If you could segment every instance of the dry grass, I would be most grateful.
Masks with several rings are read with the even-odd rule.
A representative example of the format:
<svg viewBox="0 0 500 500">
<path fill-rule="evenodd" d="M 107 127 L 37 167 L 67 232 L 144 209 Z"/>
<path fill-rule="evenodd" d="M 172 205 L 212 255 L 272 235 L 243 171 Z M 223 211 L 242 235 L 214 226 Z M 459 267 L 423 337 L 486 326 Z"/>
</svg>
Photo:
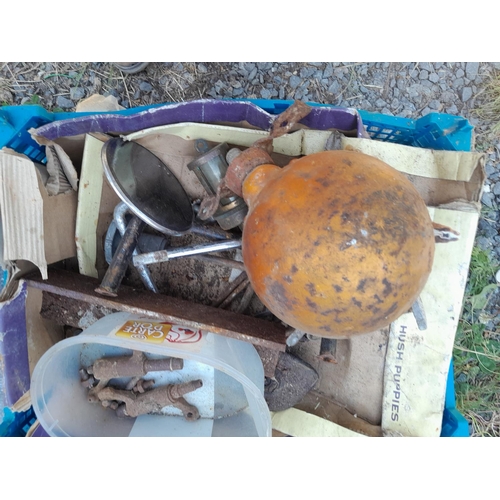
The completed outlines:
<svg viewBox="0 0 500 500">
<path fill-rule="evenodd" d="M 491 135 L 495 137 L 500 137 L 500 71 L 496 71 L 488 76 L 488 80 L 484 87 L 478 96 L 480 103 L 472 112 L 472 114 L 490 124 Z"/>
</svg>

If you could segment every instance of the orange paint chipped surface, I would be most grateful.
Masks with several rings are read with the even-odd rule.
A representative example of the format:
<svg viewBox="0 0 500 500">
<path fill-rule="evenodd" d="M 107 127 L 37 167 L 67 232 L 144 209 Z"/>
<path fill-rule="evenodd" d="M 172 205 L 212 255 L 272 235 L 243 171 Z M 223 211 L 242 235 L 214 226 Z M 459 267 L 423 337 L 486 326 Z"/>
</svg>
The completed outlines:
<svg viewBox="0 0 500 500">
<path fill-rule="evenodd" d="M 243 185 L 243 193 L 250 208 L 244 227 L 242 251 L 249 278 L 258 297 L 277 317 L 295 328 L 324 337 L 346 338 L 352 335 L 370 332 L 386 326 L 409 309 L 424 287 L 431 270 L 434 253 L 433 227 L 424 202 L 408 179 L 390 166 L 370 156 L 351 151 L 327 151 L 297 159 L 278 172 L 269 165 L 258 167 L 248 176 Z"/>
</svg>

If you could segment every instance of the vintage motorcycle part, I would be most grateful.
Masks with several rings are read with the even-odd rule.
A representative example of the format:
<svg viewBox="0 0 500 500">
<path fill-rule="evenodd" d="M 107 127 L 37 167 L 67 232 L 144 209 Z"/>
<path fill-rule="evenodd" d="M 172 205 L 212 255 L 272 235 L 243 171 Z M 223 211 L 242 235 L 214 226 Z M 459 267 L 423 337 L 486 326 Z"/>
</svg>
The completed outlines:
<svg viewBox="0 0 500 500">
<path fill-rule="evenodd" d="M 223 143 L 211 149 L 209 147 L 206 141 L 202 139 L 198 139 L 195 143 L 195 148 L 202 155 L 188 164 L 188 169 L 194 172 L 210 198 L 215 196 L 221 182 L 225 176 L 228 166 L 226 160 L 226 156 L 228 149 L 227 144 Z M 229 193 L 228 195 L 220 198 L 214 213 L 210 215 L 216 220 L 223 229 L 230 229 L 238 226 L 244 221 L 248 208 L 242 198 Z M 198 215 L 202 220 L 206 219 L 203 207 Z"/>
</svg>

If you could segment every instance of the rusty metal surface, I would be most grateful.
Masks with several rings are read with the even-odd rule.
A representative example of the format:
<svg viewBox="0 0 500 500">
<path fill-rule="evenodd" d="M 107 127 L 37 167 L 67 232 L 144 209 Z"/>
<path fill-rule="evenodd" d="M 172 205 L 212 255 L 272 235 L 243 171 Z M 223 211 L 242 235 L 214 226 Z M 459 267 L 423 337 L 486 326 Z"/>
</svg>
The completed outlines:
<svg viewBox="0 0 500 500">
<path fill-rule="evenodd" d="M 254 346 L 261 359 L 264 369 L 264 373 L 265 377 L 270 378 L 275 378 L 275 373 L 276 368 L 280 355 L 280 351 L 269 349 L 259 346 Z"/>
<path fill-rule="evenodd" d="M 235 278 L 233 282 L 228 284 L 223 292 L 216 302 L 214 303 L 214 307 L 219 307 L 223 308 L 223 304 L 225 305 L 226 301 L 243 282 L 247 281 L 247 277 L 246 272 L 242 272 L 240 275 Z M 231 301 L 227 302 L 228 303 Z"/>
<path fill-rule="evenodd" d="M 132 258 L 132 255 L 137 246 L 140 234 L 147 224 L 143 221 L 134 215 L 130 221 L 124 234 L 114 255 L 111 263 L 106 272 L 101 284 L 96 288 L 96 292 L 102 295 L 114 297 L 117 295 L 117 291 L 124 277 L 129 264 Z"/>
<path fill-rule="evenodd" d="M 208 218 L 215 214 L 220 200 L 234 193 L 242 198 L 242 185 L 247 175 L 257 167 L 264 164 L 274 164 L 270 155 L 273 151 L 272 143 L 274 139 L 280 137 L 290 131 L 298 122 L 312 111 L 311 107 L 300 101 L 296 101 L 288 108 L 274 119 L 272 128 L 268 136 L 258 140 L 249 148 L 243 151 L 234 158 L 228 167 L 225 177 L 219 185 L 215 195 L 205 198 L 200 207 L 199 218 Z"/>
<path fill-rule="evenodd" d="M 132 391 L 121 390 L 107 387 L 98 392 L 98 397 L 105 407 L 114 408 L 113 402 L 120 404 L 116 409 L 117 415 L 121 417 L 136 417 L 140 415 L 153 413 L 160 413 L 162 409 L 167 406 L 173 406 L 179 408 L 183 413 L 187 421 L 195 421 L 200 417 L 198 409 L 186 401 L 182 396 L 203 386 L 202 380 L 195 380 L 187 383 L 172 385 L 172 384 L 148 390 L 142 393 L 137 394 Z"/>
<path fill-rule="evenodd" d="M 295 100 L 292 105 L 279 115 L 275 119 L 269 136 L 259 140 L 254 143 L 253 147 L 259 147 L 265 150 L 270 154 L 272 151 L 272 140 L 282 136 L 289 132 L 292 128 L 312 111 L 312 108 L 303 102 Z"/>
<path fill-rule="evenodd" d="M 178 358 L 148 359 L 143 351 L 133 351 L 132 356 L 123 356 L 108 358 L 102 358 L 95 361 L 91 368 L 89 367 L 86 371 L 99 380 L 105 379 L 109 380 L 113 378 L 143 376 L 152 371 L 170 371 L 183 369 L 183 360 Z"/>
<path fill-rule="evenodd" d="M 263 164 L 275 164 L 267 151 L 254 146 L 252 146 L 241 153 L 232 161 L 228 168 L 226 176 L 223 182 L 228 188 L 239 196 L 243 196 L 242 191 L 242 185 L 247 175 L 257 167 Z"/>
<path fill-rule="evenodd" d="M 318 357 L 319 360 L 335 364 L 337 364 L 337 357 L 336 353 L 337 347 L 337 340 L 328 338 L 321 338 L 320 351 Z"/>
<path fill-rule="evenodd" d="M 246 288 L 239 305 L 238 306 L 236 310 L 237 313 L 243 313 L 248 307 L 251 301 L 254 294 L 253 288 L 252 288 L 250 283 L 248 282 Z"/>
<path fill-rule="evenodd" d="M 67 323 L 73 326 L 80 326 L 82 316 L 77 313 L 84 303 L 99 316 L 104 311 L 124 311 L 174 323 L 182 324 L 187 327 L 205 330 L 279 351 L 285 351 L 285 327 L 279 323 L 268 321 L 197 303 L 146 291 L 141 291 L 122 285 L 119 297 L 102 297 L 94 291 L 99 280 L 74 273 L 53 269 L 49 269 L 49 279 L 44 281 L 38 273 L 30 275 L 25 278 L 29 286 L 48 292 L 53 295 L 44 295 L 45 305 L 42 305 L 42 314 L 52 313 L 52 317 L 59 312 L 66 317 L 70 316 L 64 309 L 74 308 L 73 321 Z M 54 299 L 54 295 L 61 299 Z"/>
</svg>

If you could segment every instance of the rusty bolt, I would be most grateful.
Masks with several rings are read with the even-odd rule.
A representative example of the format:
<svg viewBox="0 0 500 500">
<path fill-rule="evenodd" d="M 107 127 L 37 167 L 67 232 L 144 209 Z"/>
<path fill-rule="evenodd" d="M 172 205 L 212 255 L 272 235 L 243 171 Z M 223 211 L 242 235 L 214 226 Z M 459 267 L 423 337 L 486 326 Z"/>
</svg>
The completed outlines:
<svg viewBox="0 0 500 500">
<path fill-rule="evenodd" d="M 92 388 L 96 382 L 94 377 L 92 375 L 85 380 L 82 380 L 81 383 L 83 387 L 88 388 Z"/>
<path fill-rule="evenodd" d="M 154 380 L 146 380 L 140 379 L 135 385 L 132 389 L 134 392 L 143 393 L 154 386 L 155 382 Z"/>
<path fill-rule="evenodd" d="M 178 399 L 182 397 L 186 394 L 194 391 L 199 388 L 203 386 L 203 381 L 198 379 L 193 381 L 182 384 L 172 385 L 170 391 L 170 395 L 174 400 Z"/>
</svg>

